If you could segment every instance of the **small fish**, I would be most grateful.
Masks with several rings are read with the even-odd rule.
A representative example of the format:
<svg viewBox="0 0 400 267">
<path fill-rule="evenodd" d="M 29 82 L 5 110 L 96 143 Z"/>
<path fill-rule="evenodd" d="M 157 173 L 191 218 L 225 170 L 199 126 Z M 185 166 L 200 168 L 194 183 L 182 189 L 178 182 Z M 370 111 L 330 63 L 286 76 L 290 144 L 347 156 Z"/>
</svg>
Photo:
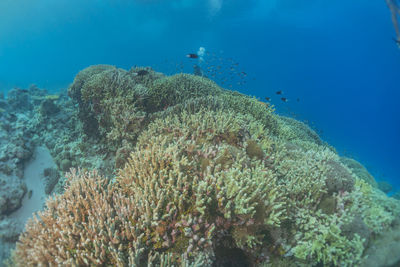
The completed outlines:
<svg viewBox="0 0 400 267">
<path fill-rule="evenodd" d="M 245 72 L 241 72 L 242 75 L 247 76 L 247 73 Z"/>
<path fill-rule="evenodd" d="M 287 102 L 289 100 L 287 98 L 283 97 L 280 99 L 284 102 Z"/>
<path fill-rule="evenodd" d="M 191 54 L 187 54 L 186 57 L 193 59 L 199 58 L 198 57 L 198 55 L 197 54 L 189 53 Z"/>
<path fill-rule="evenodd" d="M 31 189 L 28 193 L 28 199 L 31 199 L 33 192 Z"/>
<path fill-rule="evenodd" d="M 300 98 L 297 98 L 297 102 L 300 102 Z"/>
<path fill-rule="evenodd" d="M 284 92 L 280 90 L 275 93 L 278 95 L 282 95 L 283 93 Z"/>
<path fill-rule="evenodd" d="M 148 74 L 149 72 L 146 70 L 140 70 L 138 71 L 133 73 L 133 75 L 138 76 L 143 76 Z"/>
<path fill-rule="evenodd" d="M 267 101 L 270 101 L 272 99 L 269 97 L 265 97 L 266 102 Z"/>
</svg>

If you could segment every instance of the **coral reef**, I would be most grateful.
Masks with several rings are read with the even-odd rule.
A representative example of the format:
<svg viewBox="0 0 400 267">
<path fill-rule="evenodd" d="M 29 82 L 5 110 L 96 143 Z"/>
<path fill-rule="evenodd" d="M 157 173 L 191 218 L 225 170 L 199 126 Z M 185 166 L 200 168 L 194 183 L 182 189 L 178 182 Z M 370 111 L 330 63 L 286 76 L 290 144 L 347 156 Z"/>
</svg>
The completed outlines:
<svg viewBox="0 0 400 267">
<path fill-rule="evenodd" d="M 47 116 L 47 125 L 39 117 L 33 131 L 42 130 L 58 138 L 36 137 L 48 146 L 55 158 L 59 171 L 66 172 L 72 167 L 83 167 L 69 173 L 64 192 L 47 200 L 47 207 L 27 224 L 25 232 L 21 235 L 9 264 L 18 266 L 34 265 L 154 266 L 364 266 L 370 257 L 377 266 L 400 262 L 394 251 L 375 247 L 386 242 L 396 249 L 400 220 L 400 202 L 378 190 L 376 182 L 360 164 L 353 160 L 339 157 L 333 148 L 320 139 L 318 135 L 304 124 L 275 114 L 273 107 L 245 95 L 225 90 L 203 77 L 182 74 L 166 77 L 148 68 L 137 67 L 127 71 L 104 65 L 90 67 L 80 72 L 67 92 L 79 106 L 75 111 L 72 103 L 64 97 L 48 97 L 61 111 L 37 113 L 42 117 Z M 57 170 L 46 170 L 49 183 L 55 179 Z M 34 108 L 42 106 L 46 98 L 33 104 Z M 57 188 L 63 187 L 65 179 L 58 179 Z M 385 254 L 390 260 L 381 259 L 377 253 Z"/>
</svg>

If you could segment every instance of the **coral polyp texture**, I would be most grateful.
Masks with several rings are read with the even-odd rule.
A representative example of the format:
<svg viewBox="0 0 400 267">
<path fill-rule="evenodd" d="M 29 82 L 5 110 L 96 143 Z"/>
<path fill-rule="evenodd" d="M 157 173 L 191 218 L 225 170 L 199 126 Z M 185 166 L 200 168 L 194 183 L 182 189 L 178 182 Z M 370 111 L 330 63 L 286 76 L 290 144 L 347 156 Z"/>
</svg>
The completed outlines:
<svg viewBox="0 0 400 267">
<path fill-rule="evenodd" d="M 223 89 L 205 78 L 184 74 L 166 77 L 147 68 L 136 68 L 128 72 L 109 66 L 93 66 L 79 73 L 70 89 L 70 95 L 78 101 L 81 121 L 87 134 L 96 133 L 102 142 L 114 144 L 117 155 L 129 156 L 121 162 L 113 177 L 104 177 L 96 171 L 74 170 L 67 175 L 68 180 L 65 192 L 48 200 L 46 208 L 27 224 L 26 230 L 20 237 L 9 264 L 20 266 L 88 266 L 317 266 L 372 266 L 367 258 L 373 259 L 374 266 L 382 266 L 399 261 L 394 255 L 388 256 L 392 261 L 380 258 L 383 240 L 395 247 L 396 243 L 385 234 L 399 231 L 400 204 L 398 200 L 388 197 L 366 182 L 342 162 L 334 149 L 322 141 L 315 132 L 302 123 L 276 115 L 272 107 L 250 97 Z M 117 142 L 122 137 L 124 144 Z"/>
</svg>

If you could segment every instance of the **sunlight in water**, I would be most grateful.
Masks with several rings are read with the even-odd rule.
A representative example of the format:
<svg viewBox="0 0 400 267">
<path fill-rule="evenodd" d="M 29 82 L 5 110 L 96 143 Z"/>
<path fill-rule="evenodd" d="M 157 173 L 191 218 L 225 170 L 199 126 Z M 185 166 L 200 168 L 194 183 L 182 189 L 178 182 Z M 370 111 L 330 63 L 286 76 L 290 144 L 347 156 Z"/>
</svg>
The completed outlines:
<svg viewBox="0 0 400 267">
<path fill-rule="evenodd" d="M 222 6 L 223 2 L 223 0 L 209 0 L 209 10 L 211 15 L 214 15 L 218 13 Z"/>
</svg>

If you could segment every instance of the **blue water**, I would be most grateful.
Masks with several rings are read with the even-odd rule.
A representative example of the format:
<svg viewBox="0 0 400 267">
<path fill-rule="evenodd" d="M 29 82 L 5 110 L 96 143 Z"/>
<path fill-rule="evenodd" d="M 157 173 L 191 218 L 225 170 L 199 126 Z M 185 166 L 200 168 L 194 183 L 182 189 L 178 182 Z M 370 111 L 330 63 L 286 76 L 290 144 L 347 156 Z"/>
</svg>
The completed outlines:
<svg viewBox="0 0 400 267">
<path fill-rule="evenodd" d="M 231 88 L 262 98 L 271 97 L 278 113 L 291 115 L 307 122 L 322 134 L 323 138 L 336 147 L 340 154 L 352 157 L 364 164 L 377 180 L 387 180 L 400 189 L 400 167 L 399 163 L 400 139 L 400 74 L 400 51 L 391 39 L 395 33 L 385 1 L 345 0 L 330 1 L 316 0 L 301 1 L 289 0 L 268 1 L 264 0 L 195 0 L 179 1 L 145 0 L 137 1 L 111 0 L 107 1 L 49 0 L 1 0 L 0 5 L 0 90 L 5 91 L 15 86 L 24 87 L 34 83 L 51 91 L 67 87 L 79 70 L 94 64 L 112 64 L 126 69 L 134 65 L 152 66 L 159 71 L 170 73 L 181 71 L 175 66 L 183 63 L 184 71 L 191 71 L 192 62 L 184 56 L 188 53 L 195 53 L 201 45 L 223 62 L 231 59 L 239 63 L 237 70 L 247 72 L 246 84 L 234 84 Z M 280 89 L 290 101 L 283 103 L 275 93 Z M 204 64 L 210 59 L 206 55 Z"/>
</svg>

